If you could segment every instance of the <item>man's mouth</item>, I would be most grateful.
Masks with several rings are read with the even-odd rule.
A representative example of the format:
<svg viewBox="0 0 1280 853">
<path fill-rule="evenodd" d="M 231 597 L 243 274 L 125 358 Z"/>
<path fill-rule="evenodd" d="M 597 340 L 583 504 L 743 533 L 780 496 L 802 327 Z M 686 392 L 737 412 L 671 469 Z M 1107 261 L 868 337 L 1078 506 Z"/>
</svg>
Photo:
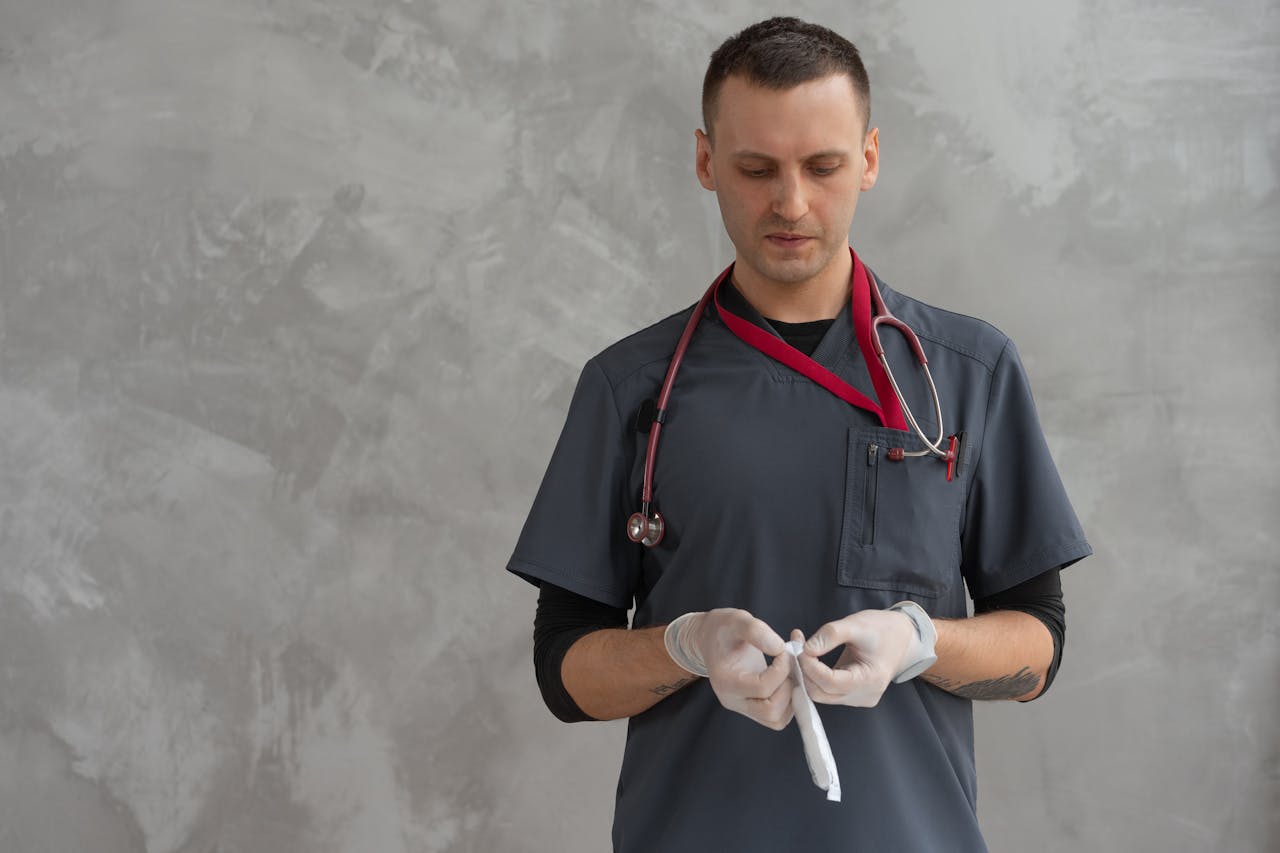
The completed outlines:
<svg viewBox="0 0 1280 853">
<path fill-rule="evenodd" d="M 775 244 L 780 246 L 790 248 L 799 246 L 811 238 L 804 235 L 788 233 L 789 232 L 779 232 L 777 233 L 769 234 L 766 239 Z"/>
</svg>

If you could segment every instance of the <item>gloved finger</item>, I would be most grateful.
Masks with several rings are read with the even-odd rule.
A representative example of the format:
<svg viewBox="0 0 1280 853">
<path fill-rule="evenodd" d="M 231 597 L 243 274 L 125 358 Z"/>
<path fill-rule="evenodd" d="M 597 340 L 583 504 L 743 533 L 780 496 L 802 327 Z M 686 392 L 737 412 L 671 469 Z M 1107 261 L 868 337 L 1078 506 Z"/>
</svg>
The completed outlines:
<svg viewBox="0 0 1280 853">
<path fill-rule="evenodd" d="M 726 661 L 721 665 L 710 667 L 710 677 L 717 692 L 743 699 L 764 699 L 770 697 L 791 671 L 789 656 L 784 653 L 777 657 L 768 666 L 764 666 L 764 655 L 752 650 L 749 655 Z M 759 669 L 749 663 L 754 657 L 759 659 Z"/>
<path fill-rule="evenodd" d="M 752 616 L 745 626 L 745 633 L 743 637 L 748 643 L 757 648 L 765 654 L 772 657 L 783 653 L 785 643 L 779 635 L 765 622 Z"/>
<path fill-rule="evenodd" d="M 792 701 L 793 684 L 788 680 L 775 690 L 773 694 L 766 698 L 745 700 L 748 709 L 747 716 L 774 730 L 780 730 L 786 727 L 794 716 Z"/>
<path fill-rule="evenodd" d="M 753 698 L 761 698 L 770 697 L 784 686 L 791 673 L 791 655 L 786 653 L 786 648 L 780 652 L 763 672 L 755 672 L 745 677 L 751 693 L 743 693 Z"/>
<path fill-rule="evenodd" d="M 805 686 L 812 696 L 815 691 L 830 691 L 835 685 L 834 670 L 818 659 L 801 653 L 797 659 L 805 680 Z"/>
<path fill-rule="evenodd" d="M 816 701 L 839 701 L 839 698 L 864 687 L 874 679 L 874 672 L 872 668 L 860 663 L 854 663 L 846 667 L 840 666 L 833 668 L 827 666 L 819 660 L 802 655 L 799 659 L 802 671 L 811 696 Z"/>
<path fill-rule="evenodd" d="M 875 707 L 889 684 L 888 678 L 877 672 L 874 668 L 859 666 L 852 670 L 834 670 L 835 675 L 844 683 L 831 690 L 825 690 L 815 685 L 810 691 L 810 697 L 816 702 L 857 707 Z"/>
<path fill-rule="evenodd" d="M 853 614 L 845 618 L 824 624 L 808 639 L 803 648 L 803 654 L 815 658 L 843 644 L 851 644 L 863 649 L 873 649 L 876 644 L 876 632 L 863 625 L 857 618 L 858 614 Z"/>
<path fill-rule="evenodd" d="M 820 691 L 810 697 L 817 703 L 841 705 L 852 707 L 876 707 L 884 693 L 887 686 L 887 682 L 878 682 L 873 684 L 869 683 L 863 686 L 843 694 L 825 694 Z"/>
<path fill-rule="evenodd" d="M 819 691 L 809 697 L 815 702 L 821 704 L 868 708 L 875 707 L 879 702 L 884 692 L 883 687 L 868 687 L 839 695 L 831 694 L 826 694 Z"/>
</svg>

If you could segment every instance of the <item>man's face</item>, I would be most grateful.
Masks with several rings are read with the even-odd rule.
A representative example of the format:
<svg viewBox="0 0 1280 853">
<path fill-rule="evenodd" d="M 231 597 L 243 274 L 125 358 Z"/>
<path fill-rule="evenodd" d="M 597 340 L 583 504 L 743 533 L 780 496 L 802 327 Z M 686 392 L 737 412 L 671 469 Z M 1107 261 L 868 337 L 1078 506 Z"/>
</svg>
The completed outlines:
<svg viewBox="0 0 1280 853">
<path fill-rule="evenodd" d="M 810 281 L 847 257 L 848 234 L 860 192 L 873 187 L 878 171 L 878 130 L 864 134 L 857 96 L 848 77 L 839 73 L 780 91 L 755 86 L 736 76 L 727 79 L 720 90 L 714 122 L 714 146 L 703 132 L 697 131 L 697 174 L 703 186 L 716 192 L 726 230 L 737 251 L 736 275 L 752 276 L 774 285 L 800 284 Z"/>
</svg>

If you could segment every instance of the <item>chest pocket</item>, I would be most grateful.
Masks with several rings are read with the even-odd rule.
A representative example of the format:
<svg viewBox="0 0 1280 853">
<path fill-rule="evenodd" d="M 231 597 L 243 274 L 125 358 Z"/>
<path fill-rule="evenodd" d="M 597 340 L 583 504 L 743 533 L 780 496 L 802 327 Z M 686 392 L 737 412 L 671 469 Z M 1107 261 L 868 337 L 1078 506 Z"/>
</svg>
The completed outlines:
<svg viewBox="0 0 1280 853">
<path fill-rule="evenodd" d="M 889 448 L 900 447 L 909 452 L 924 448 L 916 435 L 886 428 L 853 428 L 849 430 L 844 509 L 836 580 L 840 586 L 896 591 L 927 597 L 939 597 L 960 579 L 960 521 L 968 486 L 966 456 L 971 449 L 961 446 L 959 474 L 947 481 L 947 464 L 934 456 L 908 456 L 896 461 L 889 458 Z"/>
</svg>

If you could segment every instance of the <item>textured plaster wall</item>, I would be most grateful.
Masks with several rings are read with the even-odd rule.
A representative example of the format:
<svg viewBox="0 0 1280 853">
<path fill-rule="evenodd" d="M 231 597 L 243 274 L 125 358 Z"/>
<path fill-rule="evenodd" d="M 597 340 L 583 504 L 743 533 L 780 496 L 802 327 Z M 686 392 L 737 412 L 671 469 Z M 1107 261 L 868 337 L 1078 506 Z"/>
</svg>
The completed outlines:
<svg viewBox="0 0 1280 853">
<path fill-rule="evenodd" d="M 706 57 L 721 39 L 774 8 L 745 2 L 729 14 L 670 0 L 634 4 L 356 0 L 0 0 L 0 851 L 130 851 L 598 851 L 606 848 L 623 724 L 559 725 L 539 703 L 529 657 L 534 591 L 502 571 L 559 429 L 580 364 L 612 340 L 690 303 L 730 256 L 714 203 L 691 174 L 698 91 Z M 1280 846 L 1280 562 L 1277 558 L 1280 280 L 1280 13 L 1275 2 L 873 2 L 788 5 L 853 37 L 868 58 L 884 161 L 880 184 L 860 205 L 852 242 L 891 284 L 936 304 L 986 317 L 1019 341 L 1050 441 L 1097 554 L 1067 574 L 1070 644 L 1058 682 L 1043 702 L 978 710 L 981 817 L 994 851 L 1264 851 Z"/>
</svg>

